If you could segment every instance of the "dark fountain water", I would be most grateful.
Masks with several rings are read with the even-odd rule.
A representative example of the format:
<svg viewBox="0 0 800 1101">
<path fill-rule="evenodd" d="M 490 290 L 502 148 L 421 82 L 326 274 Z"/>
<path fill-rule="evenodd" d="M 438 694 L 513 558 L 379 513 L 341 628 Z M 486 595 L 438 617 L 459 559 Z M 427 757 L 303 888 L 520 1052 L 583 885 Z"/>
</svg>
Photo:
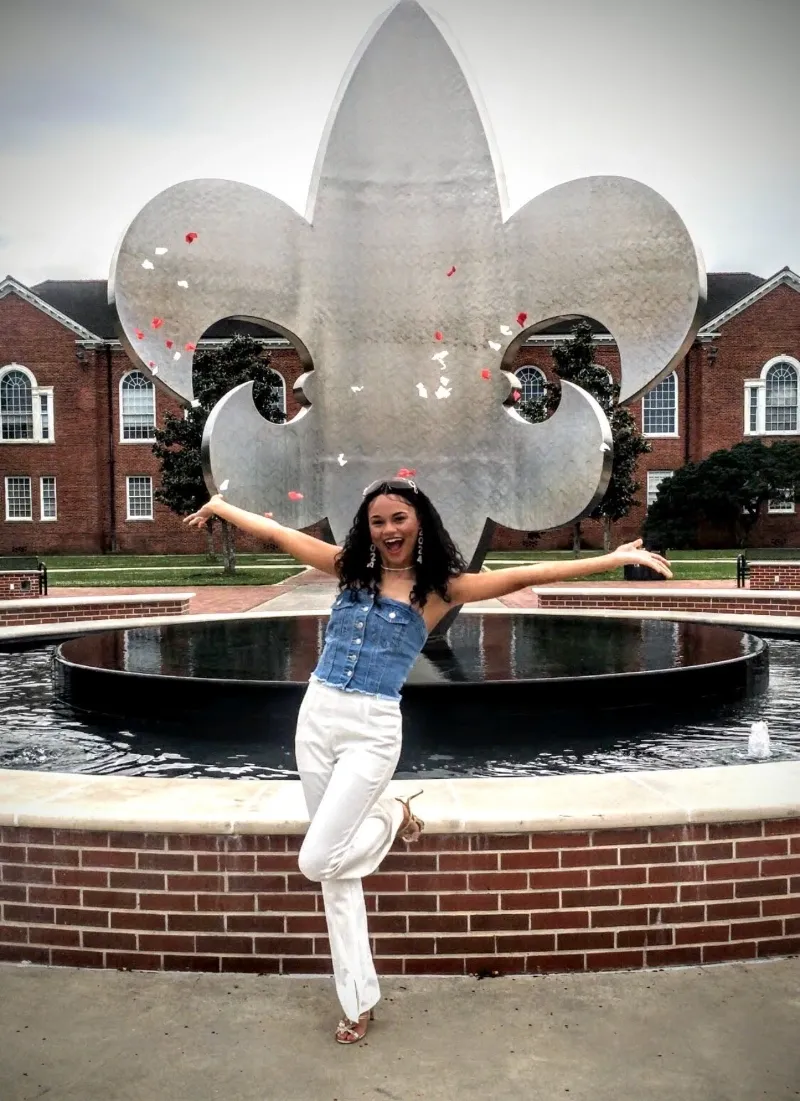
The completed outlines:
<svg viewBox="0 0 800 1101">
<path fill-rule="evenodd" d="M 768 677 L 765 642 L 726 628 L 648 620 L 462 615 L 451 632 L 454 653 L 424 657 L 413 672 L 404 698 L 405 732 L 398 777 L 516 776 L 737 764 L 747 761 L 747 738 L 752 721 L 768 720 L 774 759 L 800 759 L 800 642 L 770 641 Z M 54 645 L 0 654 L 0 767 L 100 774 L 281 779 L 295 777 L 292 743 L 294 715 L 322 639 L 325 617 L 303 617 L 140 628 L 87 636 L 64 643 L 60 658 Z"/>
</svg>

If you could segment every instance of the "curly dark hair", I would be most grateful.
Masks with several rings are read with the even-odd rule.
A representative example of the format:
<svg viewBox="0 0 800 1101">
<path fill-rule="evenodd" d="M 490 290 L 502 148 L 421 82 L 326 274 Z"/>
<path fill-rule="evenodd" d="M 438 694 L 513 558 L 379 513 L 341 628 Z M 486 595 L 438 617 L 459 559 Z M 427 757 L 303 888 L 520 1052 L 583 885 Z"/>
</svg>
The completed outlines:
<svg viewBox="0 0 800 1101">
<path fill-rule="evenodd" d="M 425 606 L 429 594 L 435 592 L 448 602 L 447 587 L 450 579 L 459 576 L 467 570 L 467 564 L 443 524 L 440 515 L 426 494 L 419 490 L 411 479 L 396 478 L 374 483 L 368 487 L 336 562 L 340 591 L 348 589 L 363 589 L 378 597 L 383 571 L 379 554 L 373 567 L 368 566 L 372 541 L 369 526 L 369 506 L 378 495 L 389 494 L 401 497 L 411 505 L 417 514 L 423 538 L 422 563 L 414 562 L 415 582 L 410 594 L 412 604 L 420 608 Z"/>
</svg>

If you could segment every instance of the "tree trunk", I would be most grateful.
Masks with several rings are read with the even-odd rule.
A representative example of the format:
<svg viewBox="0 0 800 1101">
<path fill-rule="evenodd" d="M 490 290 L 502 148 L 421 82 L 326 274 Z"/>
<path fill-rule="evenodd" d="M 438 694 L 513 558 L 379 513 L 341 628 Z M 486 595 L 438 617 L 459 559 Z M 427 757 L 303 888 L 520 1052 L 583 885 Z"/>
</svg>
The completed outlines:
<svg viewBox="0 0 800 1101">
<path fill-rule="evenodd" d="M 603 548 L 605 553 L 610 553 L 612 549 L 612 522 L 611 518 L 607 516 L 602 516 L 603 538 Z"/>
<path fill-rule="evenodd" d="M 216 562 L 216 556 L 214 542 L 214 524 L 209 522 L 206 526 L 207 552 L 206 550 L 208 562 Z"/>
<path fill-rule="evenodd" d="M 576 522 L 573 526 L 573 536 L 572 551 L 575 558 L 579 557 L 581 546 L 581 522 Z"/>
<path fill-rule="evenodd" d="M 235 540 L 235 534 L 233 529 L 227 521 L 221 520 L 223 562 L 224 564 L 224 574 L 235 575 L 236 567 Z"/>
</svg>

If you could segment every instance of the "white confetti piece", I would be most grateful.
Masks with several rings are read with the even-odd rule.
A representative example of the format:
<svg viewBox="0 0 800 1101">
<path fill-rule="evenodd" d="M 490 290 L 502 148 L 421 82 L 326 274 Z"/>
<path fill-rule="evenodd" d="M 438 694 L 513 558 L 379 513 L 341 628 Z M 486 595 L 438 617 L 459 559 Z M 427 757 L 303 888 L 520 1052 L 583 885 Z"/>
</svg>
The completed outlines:
<svg viewBox="0 0 800 1101">
<path fill-rule="evenodd" d="M 176 285 L 182 288 L 187 289 L 189 285 L 187 280 L 178 280 Z"/>
<path fill-rule="evenodd" d="M 199 399 L 193 399 L 191 403 L 192 407 L 193 408 L 197 408 L 201 405 Z"/>
<path fill-rule="evenodd" d="M 348 460 L 344 457 L 344 453 L 340 453 L 337 458 L 337 461 L 340 466 L 346 465 Z"/>
<path fill-rule="evenodd" d="M 155 248 L 155 255 L 160 256 L 165 254 L 169 251 L 167 247 L 160 246 Z"/>
<path fill-rule="evenodd" d="M 491 341 L 491 339 L 488 343 L 489 347 L 494 351 L 498 351 L 501 349 L 501 345 L 499 342 Z"/>
<path fill-rule="evenodd" d="M 436 361 L 442 364 L 449 354 L 449 350 L 443 350 L 436 353 L 431 357 L 433 361 Z"/>
<path fill-rule="evenodd" d="M 500 327 L 500 331 L 503 336 L 508 337 L 513 336 L 513 331 L 508 325 L 503 325 Z"/>
<path fill-rule="evenodd" d="M 175 352 L 173 356 L 173 361 L 177 361 L 181 359 L 181 353 L 179 352 Z"/>
<path fill-rule="evenodd" d="M 158 374 L 159 370 L 158 366 L 154 366 L 151 368 L 151 372 L 154 376 Z"/>
<path fill-rule="evenodd" d="M 150 270 L 154 270 L 154 264 L 149 259 L 145 259 L 141 265 L 143 269 Z"/>
<path fill-rule="evenodd" d="M 362 386 L 351 386 L 351 388 L 352 392 L 357 393 L 363 391 L 364 387 Z"/>
<path fill-rule="evenodd" d="M 229 480 L 227 479 L 220 484 L 219 489 L 219 493 L 223 493 L 227 491 L 229 484 Z"/>
<path fill-rule="evenodd" d="M 439 399 L 441 399 L 449 397 L 451 393 L 451 390 L 441 385 L 435 392 L 435 396 Z"/>
<path fill-rule="evenodd" d="M 427 389 L 424 384 L 420 383 L 416 384 L 419 396 L 423 398 L 427 398 L 428 394 Z"/>
<path fill-rule="evenodd" d="M 605 443 L 603 443 L 602 445 L 601 443 L 600 451 L 605 453 L 611 451 L 611 448 L 609 444 Z"/>
<path fill-rule="evenodd" d="M 440 378 L 440 382 L 442 386 L 448 386 L 450 381 L 449 378 L 445 377 L 446 376 L 441 376 Z"/>
</svg>

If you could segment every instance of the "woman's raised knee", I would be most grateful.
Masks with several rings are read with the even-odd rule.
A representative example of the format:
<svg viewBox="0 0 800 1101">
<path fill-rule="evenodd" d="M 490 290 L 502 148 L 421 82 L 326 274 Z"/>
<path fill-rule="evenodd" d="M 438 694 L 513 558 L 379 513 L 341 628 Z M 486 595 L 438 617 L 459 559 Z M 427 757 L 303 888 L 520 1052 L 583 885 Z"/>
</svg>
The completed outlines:
<svg viewBox="0 0 800 1101">
<path fill-rule="evenodd" d="M 301 873 L 309 880 L 315 882 L 320 882 L 329 876 L 327 853 L 314 849 L 303 844 L 298 855 L 298 866 Z"/>
</svg>

